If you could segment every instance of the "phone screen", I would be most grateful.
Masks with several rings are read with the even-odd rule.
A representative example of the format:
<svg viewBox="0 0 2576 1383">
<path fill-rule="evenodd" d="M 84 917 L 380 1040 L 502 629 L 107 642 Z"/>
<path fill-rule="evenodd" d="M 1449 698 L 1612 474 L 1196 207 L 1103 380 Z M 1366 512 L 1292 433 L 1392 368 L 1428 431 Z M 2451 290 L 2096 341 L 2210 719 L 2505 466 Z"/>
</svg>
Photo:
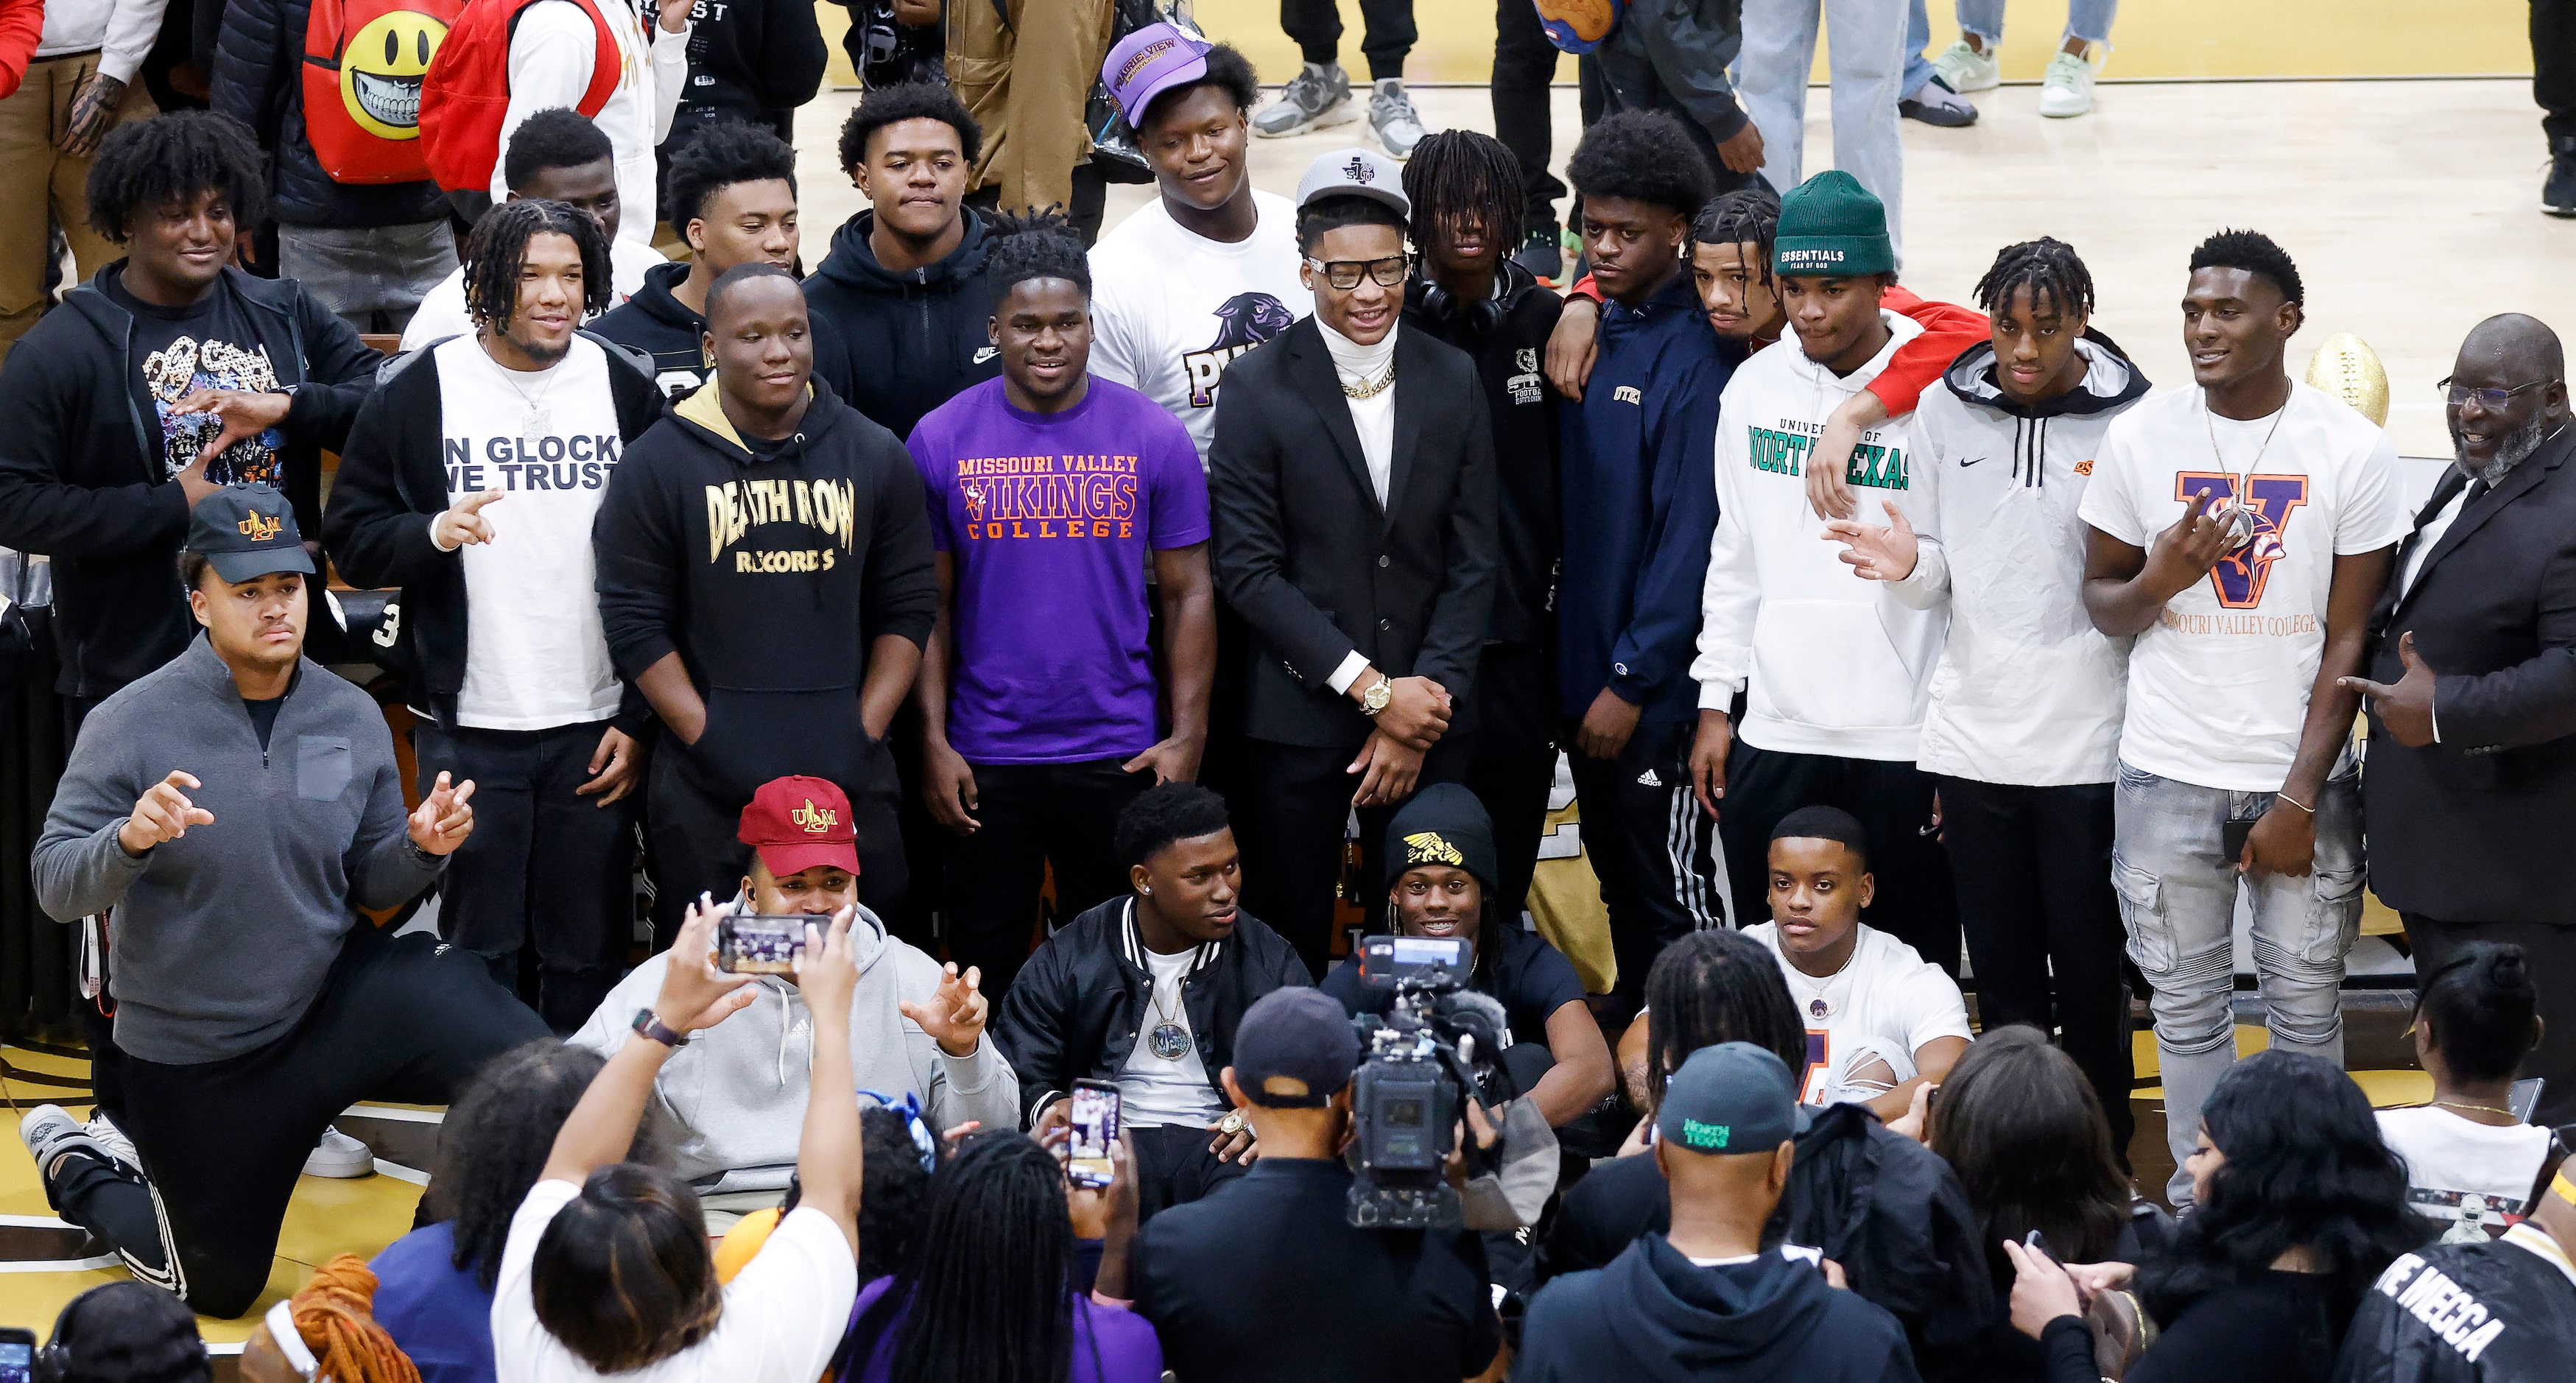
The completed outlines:
<svg viewBox="0 0 2576 1383">
<path fill-rule="evenodd" d="M 1077 1185 L 1094 1188 L 1107 1186 L 1114 1176 L 1109 1151 L 1120 1135 L 1121 1093 L 1113 1086 L 1079 1083 L 1070 1096 L 1068 1155 L 1068 1176 Z"/>
<path fill-rule="evenodd" d="M 29 1340 L 0 1338 L 0 1383 L 30 1383 L 33 1346 Z"/>
</svg>

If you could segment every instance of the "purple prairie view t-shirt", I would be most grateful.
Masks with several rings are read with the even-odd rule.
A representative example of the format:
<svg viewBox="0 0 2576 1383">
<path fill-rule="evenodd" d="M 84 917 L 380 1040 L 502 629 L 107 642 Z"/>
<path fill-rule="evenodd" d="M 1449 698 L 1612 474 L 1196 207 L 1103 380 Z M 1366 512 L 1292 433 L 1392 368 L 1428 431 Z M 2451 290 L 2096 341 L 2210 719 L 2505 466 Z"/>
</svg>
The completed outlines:
<svg viewBox="0 0 2576 1383">
<path fill-rule="evenodd" d="M 954 629 L 957 651 L 948 718 L 948 742 L 971 763 L 1058 763 L 1133 756 L 1158 741 L 1155 674 L 1148 645 L 1147 553 L 1204 543 L 1211 534 L 1206 482 L 1187 429 L 1141 392 L 1094 376 L 1081 403 L 1063 413 L 1039 416 L 1010 406 L 1000 377 L 974 385 L 924 417 L 907 443 L 925 486 L 934 544 L 955 563 Z"/>
</svg>

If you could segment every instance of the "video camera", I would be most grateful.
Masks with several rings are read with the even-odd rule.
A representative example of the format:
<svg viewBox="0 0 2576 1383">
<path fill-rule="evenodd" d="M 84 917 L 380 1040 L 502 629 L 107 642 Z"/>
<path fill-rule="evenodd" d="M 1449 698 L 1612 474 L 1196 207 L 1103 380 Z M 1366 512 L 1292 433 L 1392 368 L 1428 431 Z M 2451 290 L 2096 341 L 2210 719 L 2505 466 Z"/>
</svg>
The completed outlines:
<svg viewBox="0 0 2576 1383">
<path fill-rule="evenodd" d="M 1360 978 L 1365 987 L 1395 995 L 1388 1014 L 1354 1017 L 1364 1053 L 1351 1081 L 1356 1177 L 1347 1199 L 1346 1221 L 1362 1228 L 1419 1229 L 1453 1226 L 1461 1219 L 1460 1198 L 1444 1174 L 1466 1098 L 1484 1094 L 1494 1055 L 1510 1045 L 1510 1029 L 1498 1002 L 1464 988 L 1472 955 L 1463 939 L 1372 936 L 1360 942 Z"/>
</svg>

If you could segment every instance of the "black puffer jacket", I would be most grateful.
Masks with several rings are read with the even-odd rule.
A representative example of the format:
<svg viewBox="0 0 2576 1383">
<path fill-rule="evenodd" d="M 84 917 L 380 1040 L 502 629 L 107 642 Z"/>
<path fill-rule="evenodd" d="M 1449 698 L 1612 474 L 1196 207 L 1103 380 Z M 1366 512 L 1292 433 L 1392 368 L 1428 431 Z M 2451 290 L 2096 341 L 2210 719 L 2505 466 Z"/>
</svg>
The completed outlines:
<svg viewBox="0 0 2576 1383">
<path fill-rule="evenodd" d="M 815 6 L 808 0 L 699 0 L 694 7 L 691 35 L 687 48 L 689 77 L 683 108 L 722 111 L 742 119 L 768 122 L 779 113 L 789 113 L 816 98 L 830 54 L 821 33 Z"/>
<path fill-rule="evenodd" d="M 323 171 L 306 136 L 301 77 L 310 0 L 225 0 L 217 43 L 210 100 L 213 109 L 242 121 L 270 153 L 271 214 L 280 224 L 320 227 L 384 227 L 437 221 L 445 215 L 446 203 L 433 181 L 358 186 L 333 182 Z"/>
<path fill-rule="evenodd" d="M 847 401 L 900 438 L 907 438 L 920 418 L 965 388 L 998 375 L 1001 366 L 988 329 L 994 305 L 984 269 L 991 239 L 974 211 L 965 212 L 965 233 L 958 247 L 937 263 L 901 274 L 881 266 L 870 243 L 874 212 L 859 212 L 834 233 L 829 254 L 805 288 L 814 313 L 836 328 L 853 366 L 854 388 Z"/>
</svg>

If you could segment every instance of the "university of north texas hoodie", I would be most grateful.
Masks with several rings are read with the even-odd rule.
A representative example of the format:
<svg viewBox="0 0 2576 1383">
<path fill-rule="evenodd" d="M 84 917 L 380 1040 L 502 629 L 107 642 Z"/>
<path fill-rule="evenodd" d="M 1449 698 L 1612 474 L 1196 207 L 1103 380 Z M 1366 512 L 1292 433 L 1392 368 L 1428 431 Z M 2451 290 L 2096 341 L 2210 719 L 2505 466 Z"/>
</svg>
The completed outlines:
<svg viewBox="0 0 2576 1383">
<path fill-rule="evenodd" d="M 1914 1383 L 1918 1376 L 1902 1327 L 1886 1310 L 1849 1291 L 1833 1289 L 1815 1264 L 1770 1249 L 1749 1262 L 1701 1268 L 1683 1256 L 1659 1233 L 1638 1238 L 1603 1270 L 1572 1273 L 1547 1285 L 1531 1303 L 1523 1332 L 1524 1350 L 1512 1374 L 1516 1383 Z"/>
<path fill-rule="evenodd" d="M 1891 338 L 1875 357 L 1845 377 L 1808 358 L 1794 336 L 1765 347 L 1737 369 L 1724 391 L 1714 447 L 1719 516 L 1703 587 L 1697 658 L 1691 666 L 1702 709 L 1726 709 L 1740 689 L 1747 699 L 1736 733 L 1764 750 L 1903 762 L 1917 758 L 1928 683 L 1942 643 L 1945 615 L 1910 607 L 1839 560 L 1842 545 L 1822 539 L 1824 520 L 1808 505 L 1804 460 L 1837 406 L 1867 386 L 1923 327 L 1892 311 L 1881 310 Z M 1906 504 L 1915 443 L 1910 411 L 1864 432 L 1846 470 L 1864 522 L 1885 524 L 1882 499 Z"/>
<path fill-rule="evenodd" d="M 857 700 L 873 638 L 892 633 L 925 644 L 933 627 L 937 596 L 927 515 L 919 477 L 900 442 L 817 385 L 797 433 L 770 459 L 755 455 L 721 409 L 719 388 L 701 388 L 629 446 L 612 479 L 593 528 L 604 635 L 620 675 L 632 681 L 672 651 L 679 653 L 708 708 L 704 733 L 694 746 L 666 740 L 710 784 L 746 800 L 759 784 L 787 774 L 815 774 L 846 786 L 859 783 L 868 745 Z"/>
<path fill-rule="evenodd" d="M 892 271 L 881 265 L 871 245 L 874 211 L 860 211 L 834 233 L 829 253 L 806 287 L 817 316 L 829 320 L 850 356 L 854 383 L 848 402 L 901 437 L 908 437 L 921 418 L 969 386 L 997 376 L 1001 367 L 987 327 L 995 304 L 985 270 L 991 239 L 977 214 L 964 211 L 964 235 L 957 247 L 941 260 L 910 271 Z"/>
</svg>

